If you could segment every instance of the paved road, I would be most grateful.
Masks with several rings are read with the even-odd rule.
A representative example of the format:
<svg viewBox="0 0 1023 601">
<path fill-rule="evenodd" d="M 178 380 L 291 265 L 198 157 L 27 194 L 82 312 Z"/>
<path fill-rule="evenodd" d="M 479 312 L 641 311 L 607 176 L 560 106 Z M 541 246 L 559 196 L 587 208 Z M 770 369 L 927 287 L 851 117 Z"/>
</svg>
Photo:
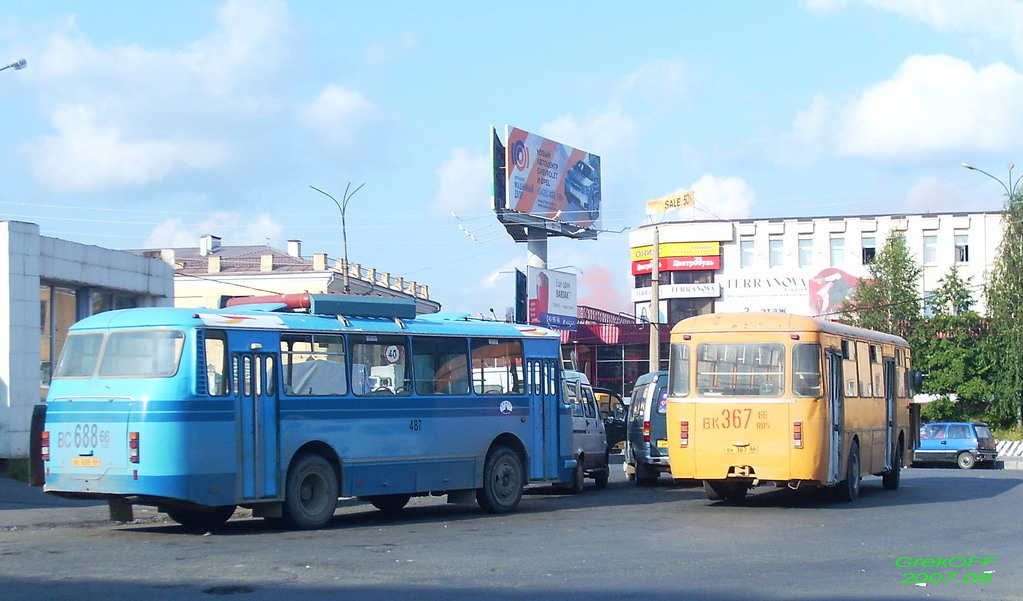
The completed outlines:
<svg viewBox="0 0 1023 601">
<path fill-rule="evenodd" d="M 455 599 L 592 601 L 596 599 L 819 600 L 1019 600 L 1023 585 L 1019 507 L 1023 505 L 1022 472 L 1006 470 L 907 469 L 899 492 L 883 491 L 879 478 L 865 479 L 859 502 L 838 505 L 810 492 L 758 488 L 743 507 L 707 502 L 700 487 L 668 485 L 643 490 L 623 481 L 617 470 L 609 489 L 570 496 L 548 488 L 531 489 L 516 514 L 489 516 L 472 507 L 445 505 L 441 499 L 414 499 L 402 517 L 387 517 L 364 504 L 345 503 L 328 529 L 311 532 L 277 531 L 241 512 L 222 529 L 206 535 L 188 533 L 149 510 L 136 510 L 137 523 L 116 525 L 105 522 L 106 506 L 51 499 L 11 482 L 0 482 L 0 594 L 4 601 L 114 599 L 157 601 L 233 596 L 241 600 Z M 996 558 L 984 569 L 899 567 L 900 558 L 929 559 L 976 556 Z M 953 582 L 923 586 L 902 582 L 905 573 L 976 573 L 980 579 L 986 569 L 988 583 L 966 583 L 962 574 Z"/>
</svg>

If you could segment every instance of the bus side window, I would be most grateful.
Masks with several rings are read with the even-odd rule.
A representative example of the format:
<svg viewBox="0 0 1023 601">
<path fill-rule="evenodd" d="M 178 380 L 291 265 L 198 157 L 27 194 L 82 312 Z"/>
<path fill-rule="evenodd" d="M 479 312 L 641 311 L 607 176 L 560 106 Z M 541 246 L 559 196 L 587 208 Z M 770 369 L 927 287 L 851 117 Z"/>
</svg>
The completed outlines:
<svg viewBox="0 0 1023 601">
<path fill-rule="evenodd" d="M 226 376 L 227 364 L 227 348 L 225 332 L 217 330 L 206 330 L 204 338 L 204 348 L 206 360 L 207 393 L 212 396 L 223 396 L 228 394 L 228 380 Z"/>
<path fill-rule="evenodd" d="M 465 395 L 469 393 L 468 370 L 468 344 L 465 338 L 439 337 L 424 337 L 413 338 L 413 361 L 415 388 L 417 394 L 424 395 Z"/>
<path fill-rule="evenodd" d="M 820 368 L 821 349 L 819 343 L 803 343 L 793 345 L 792 353 L 793 359 L 793 375 L 792 386 L 793 394 L 800 396 L 820 396 L 821 375 Z"/>
<path fill-rule="evenodd" d="M 476 394 L 523 394 L 525 390 L 523 365 L 524 361 L 521 341 L 516 339 L 501 339 L 479 338 L 470 340 L 470 349 L 473 387 Z M 544 378 L 536 378 L 537 383 L 542 383 Z"/>
<path fill-rule="evenodd" d="M 343 337 L 335 335 L 317 335 L 282 333 L 281 338 L 281 358 L 284 377 L 283 393 L 290 395 L 330 396 L 347 394 L 347 380 L 345 374 L 345 354 Z"/>
<path fill-rule="evenodd" d="M 352 391 L 357 395 L 379 396 L 408 395 L 412 392 L 412 375 L 408 340 L 405 336 L 383 335 L 349 335 L 353 365 L 353 379 L 363 377 L 355 374 L 355 365 L 363 365 L 365 370 L 365 386 L 355 386 Z"/>
</svg>

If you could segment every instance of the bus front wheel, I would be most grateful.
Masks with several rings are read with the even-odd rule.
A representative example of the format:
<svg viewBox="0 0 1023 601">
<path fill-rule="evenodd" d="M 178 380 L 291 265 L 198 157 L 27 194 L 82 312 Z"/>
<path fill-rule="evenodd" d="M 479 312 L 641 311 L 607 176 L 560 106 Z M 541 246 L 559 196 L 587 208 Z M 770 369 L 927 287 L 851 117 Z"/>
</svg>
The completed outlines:
<svg viewBox="0 0 1023 601">
<path fill-rule="evenodd" d="M 518 455 L 508 447 L 502 446 L 496 446 L 488 454 L 485 461 L 483 486 L 476 493 L 477 502 L 486 513 L 507 513 L 513 511 L 518 505 L 522 495 L 524 484 L 524 473 L 522 463 Z"/>
<path fill-rule="evenodd" d="M 321 528 L 327 524 L 333 515 L 336 508 L 338 497 L 338 481 L 336 473 L 329 461 L 317 454 L 304 454 L 297 457 L 288 473 L 283 511 L 284 521 L 291 527 L 304 530 Z"/>
</svg>

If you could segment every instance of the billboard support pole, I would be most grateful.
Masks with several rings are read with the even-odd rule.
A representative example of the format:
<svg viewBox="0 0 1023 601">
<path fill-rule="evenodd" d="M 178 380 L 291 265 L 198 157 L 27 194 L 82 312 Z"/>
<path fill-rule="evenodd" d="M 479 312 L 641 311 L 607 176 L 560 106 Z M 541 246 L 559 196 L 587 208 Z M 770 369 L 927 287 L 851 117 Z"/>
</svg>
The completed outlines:
<svg viewBox="0 0 1023 601">
<path fill-rule="evenodd" d="M 660 368 L 659 353 L 660 342 L 659 331 L 659 229 L 656 225 L 653 231 L 651 290 L 650 331 L 649 358 L 649 372 L 658 372 Z"/>
<path fill-rule="evenodd" d="M 546 229 L 537 227 L 527 227 L 527 266 L 538 267 L 536 268 L 547 269 L 547 233 Z"/>
</svg>

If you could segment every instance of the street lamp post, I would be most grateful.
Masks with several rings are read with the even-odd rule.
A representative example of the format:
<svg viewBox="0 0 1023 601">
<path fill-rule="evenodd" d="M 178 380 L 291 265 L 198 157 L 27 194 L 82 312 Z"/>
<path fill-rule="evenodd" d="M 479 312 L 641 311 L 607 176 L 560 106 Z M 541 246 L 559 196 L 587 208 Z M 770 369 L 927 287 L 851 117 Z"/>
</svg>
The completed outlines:
<svg viewBox="0 0 1023 601">
<path fill-rule="evenodd" d="M 1014 166 L 1012 162 L 1007 163 L 1008 173 L 1008 178 L 1007 183 L 985 171 L 963 161 L 962 166 L 968 169 L 982 173 L 1000 184 L 1006 192 L 1008 200 L 1011 203 L 1015 190 L 1016 190 L 1021 179 L 1023 179 L 1023 174 L 1013 182 L 1012 173 Z"/>
<path fill-rule="evenodd" d="M 345 216 L 348 203 L 354 194 L 365 185 L 364 183 L 349 193 L 350 185 L 350 181 L 346 188 L 344 196 L 341 203 L 331 195 L 324 191 L 311 185 L 309 187 L 326 196 L 332 200 L 338 208 L 341 216 L 341 220 L 343 241 L 344 266 L 343 275 L 343 291 L 346 295 L 350 293 L 349 277 L 349 267 L 347 237 Z"/>
<path fill-rule="evenodd" d="M 0 72 L 7 69 L 12 68 L 16 70 L 20 70 L 26 67 L 27 62 L 23 57 L 14 62 L 0 68 Z"/>
</svg>

